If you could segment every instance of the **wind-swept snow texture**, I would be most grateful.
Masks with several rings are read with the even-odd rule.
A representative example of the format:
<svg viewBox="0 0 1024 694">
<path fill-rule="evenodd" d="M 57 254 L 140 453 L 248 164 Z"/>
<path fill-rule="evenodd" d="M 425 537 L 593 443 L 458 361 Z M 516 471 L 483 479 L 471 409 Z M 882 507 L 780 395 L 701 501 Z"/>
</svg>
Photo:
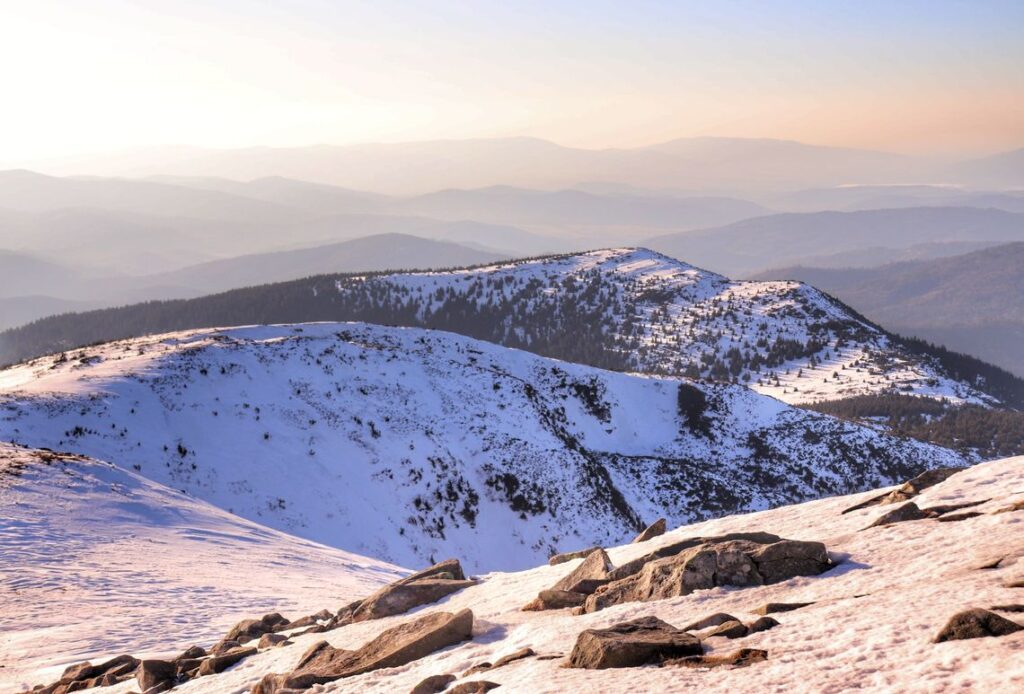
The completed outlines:
<svg viewBox="0 0 1024 694">
<path fill-rule="evenodd" d="M 444 329 L 577 362 L 647 373 L 708 378 L 720 382 L 738 382 L 793 404 L 888 392 L 949 399 L 954 402 L 993 402 L 975 386 L 950 378 L 936 361 L 910 353 L 888 335 L 839 302 L 808 285 L 791 281 L 735 281 L 646 249 L 620 248 L 452 271 L 376 275 L 334 279 L 335 296 L 322 286 L 327 278 L 311 278 L 309 290 L 323 301 L 333 301 L 334 314 L 346 319 Z"/>
<path fill-rule="evenodd" d="M 957 453 L 792 407 L 739 386 L 699 386 L 681 380 L 635 376 L 565 363 L 443 332 L 352 324 L 308 324 L 190 332 L 111 343 L 65 358 L 46 358 L 0 372 L 0 440 L 81 453 L 109 461 L 243 517 L 321 543 L 410 567 L 453 556 L 463 558 L 469 570 L 521 568 L 542 562 L 555 551 L 623 542 L 656 518 L 665 516 L 671 525 L 894 483 L 930 467 L 966 464 Z"/>
<path fill-rule="evenodd" d="M 397 567 L 303 540 L 250 522 L 106 462 L 0 444 L 0 666 L 0 691 L 8 692 L 57 679 L 65 666 L 108 653 L 177 653 L 193 643 L 209 646 L 239 619 L 277 610 L 295 618 L 364 595 L 405 573 Z"/>
<path fill-rule="evenodd" d="M 611 548 L 607 553 L 616 566 L 683 538 L 747 531 L 766 531 L 792 539 L 825 542 L 838 566 L 819 576 L 797 578 L 768 586 L 715 588 L 661 601 L 623 604 L 574 618 L 568 611 L 522 612 L 520 607 L 576 568 L 581 560 L 514 573 L 493 573 L 482 576 L 483 582 L 408 614 L 358 623 L 324 633 L 296 637 L 292 645 L 260 652 L 220 675 L 197 679 L 174 689 L 182 694 L 239 694 L 270 672 L 289 672 L 309 646 L 324 639 L 336 648 L 355 649 L 388 628 L 430 612 L 471 608 L 476 618 L 473 640 L 398 667 L 381 670 L 323 685 L 315 691 L 378 694 L 406 692 L 428 676 L 454 673 L 460 682 L 484 679 L 500 684 L 506 692 L 811 692 L 1015 692 L 1024 689 L 1024 631 L 1002 637 L 931 643 L 951 615 L 964 609 L 1021 603 L 1024 580 L 1024 510 L 998 512 L 1024 505 L 1024 457 L 980 464 L 958 473 L 914 498 L 921 508 L 985 501 L 969 510 L 982 514 L 952 523 L 929 519 L 865 529 L 892 506 L 875 506 L 844 514 L 844 510 L 880 492 L 832 498 L 745 515 L 732 516 L 679 528 L 649 542 Z M 768 650 L 768 660 L 742 668 L 693 669 L 648 667 L 601 670 L 568 669 L 563 666 L 580 632 L 652 614 L 680 628 L 716 612 L 727 612 L 748 623 L 756 619 L 755 608 L 767 602 L 814 603 L 799 610 L 774 614 L 779 626 L 733 641 L 718 636 L 704 639 L 704 648 L 715 655 L 743 647 Z M 526 647 L 552 660 L 530 657 L 478 675 L 461 676 L 467 669 Z M 134 688 L 134 682 L 97 690 L 97 694 L 124 694 Z M 168 620 L 187 607 L 164 605 Z M 266 577 L 246 574 L 246 580 L 273 581 L 272 569 Z M 282 600 L 288 599 L 291 586 L 281 579 Z M 1001 613 L 1021 623 L 1021 614 Z M 39 577 L 53 574 L 44 564 Z M 83 613 L 71 604 L 68 614 Z"/>
</svg>

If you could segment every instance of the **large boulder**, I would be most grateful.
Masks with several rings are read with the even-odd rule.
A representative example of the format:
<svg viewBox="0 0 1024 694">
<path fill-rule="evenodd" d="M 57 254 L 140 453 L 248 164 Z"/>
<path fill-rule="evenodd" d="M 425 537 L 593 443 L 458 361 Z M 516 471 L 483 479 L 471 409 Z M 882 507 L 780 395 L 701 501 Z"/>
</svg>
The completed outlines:
<svg viewBox="0 0 1024 694">
<path fill-rule="evenodd" d="M 222 655 L 216 656 L 212 656 L 202 661 L 198 671 L 198 676 L 205 676 L 219 673 L 246 658 L 257 653 L 257 647 L 242 647 L 230 651 Z"/>
<path fill-rule="evenodd" d="M 284 675 L 268 675 L 252 689 L 253 694 L 272 694 L 283 689 L 305 689 L 311 686 L 361 674 L 382 668 L 397 667 L 419 659 L 438 650 L 471 638 L 473 615 L 469 609 L 458 613 L 434 612 L 386 630 L 357 650 L 351 651 L 334 648 L 324 641 L 316 644 L 303 655 L 294 671 Z"/>
<path fill-rule="evenodd" d="M 164 691 L 173 687 L 177 676 L 177 668 L 175 663 L 161 660 L 149 659 L 140 662 L 135 672 L 135 677 L 142 694 L 153 694 Z"/>
<path fill-rule="evenodd" d="M 769 541 L 762 543 L 749 539 L 735 539 L 707 542 L 690 547 L 676 554 L 648 562 L 637 572 L 598 588 L 585 602 L 584 612 L 594 612 L 609 606 L 626 602 L 656 600 L 686 595 L 694 591 L 721 586 L 751 586 L 780 582 L 796 576 L 818 575 L 833 566 L 822 543 L 778 539 L 769 535 Z"/>
<path fill-rule="evenodd" d="M 522 608 L 522 611 L 540 611 L 556 609 L 561 609 L 580 606 L 585 602 L 587 595 L 583 593 L 569 591 L 550 589 L 546 589 L 539 592 L 538 597 Z"/>
<path fill-rule="evenodd" d="M 475 581 L 467 580 L 458 560 L 451 559 L 442 562 L 410 576 L 390 584 L 364 600 L 351 613 L 351 621 L 357 622 L 400 614 L 418 606 L 435 602 L 453 593 L 475 584 Z"/>
<path fill-rule="evenodd" d="M 613 566 L 606 552 L 599 548 L 589 554 L 579 566 L 552 586 L 552 590 L 573 592 L 589 594 L 598 586 L 608 581 L 608 575 Z"/>
<path fill-rule="evenodd" d="M 937 643 L 955 640 L 1002 636 L 1024 630 L 1024 626 L 987 610 L 976 608 L 972 608 L 955 614 L 945 625 L 936 636 L 932 642 Z"/>
<path fill-rule="evenodd" d="M 702 654 L 703 650 L 700 640 L 691 634 L 678 629 L 655 617 L 648 616 L 602 629 L 591 629 L 580 633 L 569 659 L 568 667 L 594 669 L 633 667 L 649 664 L 659 664 L 666 660 Z"/>
</svg>

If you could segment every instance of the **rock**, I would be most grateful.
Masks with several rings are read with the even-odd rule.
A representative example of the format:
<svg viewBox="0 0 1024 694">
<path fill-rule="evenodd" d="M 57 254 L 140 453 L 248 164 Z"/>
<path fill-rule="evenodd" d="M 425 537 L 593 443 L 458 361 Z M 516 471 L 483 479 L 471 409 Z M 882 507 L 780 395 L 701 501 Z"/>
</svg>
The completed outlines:
<svg viewBox="0 0 1024 694">
<path fill-rule="evenodd" d="M 749 632 L 747 627 L 737 620 L 733 620 L 720 625 L 712 631 L 706 634 L 705 638 L 720 636 L 730 639 L 746 637 Z"/>
<path fill-rule="evenodd" d="M 768 602 L 752 610 L 753 614 L 765 615 L 796 610 L 815 604 L 812 602 L 797 602 L 793 603 L 773 602 Z"/>
<path fill-rule="evenodd" d="M 496 660 L 491 668 L 492 669 L 498 669 L 512 662 L 534 656 L 535 654 L 533 648 L 525 647 L 510 654 L 501 657 Z"/>
<path fill-rule="evenodd" d="M 1024 510 L 1024 499 L 1015 502 L 1007 506 L 1001 508 L 993 512 L 993 515 Z"/>
<path fill-rule="evenodd" d="M 936 519 L 940 522 L 957 522 L 984 515 L 982 512 L 974 511 L 967 511 L 969 512 L 946 514 L 948 515 L 942 515 Z"/>
<path fill-rule="evenodd" d="M 639 572 L 603 586 L 587 598 L 584 606 L 585 612 L 593 612 L 612 605 L 626 602 L 655 600 L 686 595 L 694 591 L 727 585 L 746 586 L 779 582 L 796 576 L 817 575 L 833 567 L 823 544 L 779 539 L 761 544 L 751 540 L 737 539 L 724 541 L 713 541 L 690 547 L 675 555 L 654 560 L 644 565 Z"/>
<path fill-rule="evenodd" d="M 989 608 L 994 611 L 1008 612 L 1015 613 L 1019 613 L 1024 612 L 1024 605 L 1020 604 L 1009 604 L 1005 605 L 1000 605 Z"/>
<path fill-rule="evenodd" d="M 560 609 L 582 605 L 586 599 L 586 594 L 569 591 L 551 589 L 541 590 L 536 599 L 535 599 L 522 608 L 522 611 L 540 611 L 554 609 Z"/>
<path fill-rule="evenodd" d="M 353 622 L 353 616 L 355 612 L 362 603 L 362 600 L 357 600 L 339 609 L 337 613 L 331 618 L 327 626 L 328 629 L 334 629 L 349 624 Z"/>
<path fill-rule="evenodd" d="M 176 679 L 177 671 L 175 664 L 171 662 L 160 660 L 150 659 L 140 661 L 135 672 L 136 679 L 142 694 L 149 694 L 164 691 L 172 687 Z"/>
<path fill-rule="evenodd" d="M 891 492 L 876 496 L 846 509 L 842 512 L 843 514 L 871 506 L 893 504 L 908 501 L 916 496 L 926 489 L 944 481 L 954 474 L 963 470 L 965 468 L 950 468 L 946 467 L 929 470 L 906 482 L 899 488 Z"/>
<path fill-rule="evenodd" d="M 728 666 L 741 667 L 767 660 L 768 652 L 760 649 L 743 648 L 730 653 L 721 655 L 713 654 L 687 657 L 666 662 L 665 665 L 698 668 L 706 668 L 722 666 Z"/>
<path fill-rule="evenodd" d="M 602 629 L 586 630 L 580 633 L 569 659 L 568 667 L 598 669 L 639 666 L 692 655 L 699 655 L 703 653 L 701 642 L 697 637 L 674 627 L 653 616 L 648 616 Z"/>
<path fill-rule="evenodd" d="M 471 667 L 462 673 L 461 677 L 468 677 L 472 675 L 477 673 L 484 672 L 492 668 L 492 663 L 488 661 L 484 661 Z"/>
<path fill-rule="evenodd" d="M 660 518 L 649 526 L 634 539 L 631 543 L 641 543 L 662 535 L 666 532 L 666 518 Z"/>
<path fill-rule="evenodd" d="M 238 641 L 230 640 L 223 640 L 212 646 L 209 652 L 212 655 L 221 655 L 229 651 L 240 647 L 241 645 Z"/>
<path fill-rule="evenodd" d="M 226 642 L 233 641 L 242 644 L 260 637 L 264 634 L 280 630 L 289 624 L 289 620 L 277 613 L 266 614 L 261 619 L 247 619 L 236 624 L 225 636 L 222 641 Z"/>
<path fill-rule="evenodd" d="M 590 593 L 599 585 L 608 581 L 608 573 L 613 567 L 609 557 L 605 551 L 599 548 L 589 554 L 577 568 L 553 585 L 551 590 L 562 591 Z"/>
<path fill-rule="evenodd" d="M 952 504 L 939 505 L 928 507 L 921 510 L 925 513 L 940 516 L 951 512 L 982 505 L 992 499 L 983 499 L 974 501 Z"/>
<path fill-rule="evenodd" d="M 206 651 L 202 646 L 194 645 L 184 651 L 175 659 L 176 661 L 180 660 L 201 658 L 207 655 Z"/>
<path fill-rule="evenodd" d="M 552 555 L 549 559 L 549 565 L 553 566 L 579 558 L 584 558 L 593 552 L 601 548 L 596 546 L 585 549 Z"/>
<path fill-rule="evenodd" d="M 473 615 L 469 609 L 458 613 L 434 612 L 386 630 L 354 652 L 334 648 L 325 641 L 317 643 L 304 654 L 294 671 L 285 675 L 268 675 L 252 689 L 253 694 L 269 694 L 285 689 L 301 689 L 383 668 L 397 667 L 419 659 L 435 651 L 471 638 Z"/>
<path fill-rule="evenodd" d="M 1024 630 L 1023 626 L 994 613 L 980 608 L 973 608 L 955 614 L 940 631 L 933 640 L 934 644 L 954 640 L 960 640 L 984 637 L 998 637 Z"/>
<path fill-rule="evenodd" d="M 312 615 L 308 615 L 288 623 L 280 630 L 283 631 L 306 627 L 316 624 L 317 622 L 316 618 Z"/>
<path fill-rule="evenodd" d="M 1024 578 L 1017 578 L 1008 580 L 1004 583 L 1005 587 L 1010 588 L 1024 588 Z"/>
<path fill-rule="evenodd" d="M 204 661 L 204 658 L 188 658 L 184 659 L 175 659 L 174 663 L 176 668 L 176 676 L 178 680 L 185 679 L 190 679 L 198 675 L 199 669 Z"/>
<path fill-rule="evenodd" d="M 1007 555 L 1001 555 L 997 557 L 992 557 L 972 567 L 976 570 L 990 570 L 998 568 L 1007 557 Z"/>
<path fill-rule="evenodd" d="M 455 675 L 449 674 L 435 675 L 428 677 L 420 682 L 411 690 L 410 694 L 436 694 L 445 690 L 449 684 L 457 679 Z"/>
<path fill-rule="evenodd" d="M 283 634 L 275 633 L 263 634 L 257 646 L 260 650 L 264 649 L 278 647 L 285 644 L 288 640 L 288 637 Z"/>
<path fill-rule="evenodd" d="M 720 612 L 703 618 L 683 628 L 686 632 L 699 631 L 712 627 L 718 626 L 727 622 L 738 621 L 737 618 L 729 614 Z"/>
<path fill-rule="evenodd" d="M 778 621 L 771 617 L 764 616 L 759 618 L 749 625 L 748 626 L 748 633 L 755 633 L 768 630 L 780 624 Z"/>
<path fill-rule="evenodd" d="M 896 523 L 925 519 L 933 516 L 924 512 L 913 502 L 909 502 L 881 516 L 864 529 L 884 526 Z"/>
<path fill-rule="evenodd" d="M 460 684 L 446 691 L 447 694 L 482 694 L 496 688 L 502 686 L 493 682 L 479 680 Z"/>
<path fill-rule="evenodd" d="M 450 559 L 386 586 L 373 595 L 361 602 L 352 612 L 352 621 L 356 622 L 385 617 L 403 613 L 417 606 L 435 602 L 448 595 L 475 584 L 475 581 L 467 580 L 458 560 Z"/>
<path fill-rule="evenodd" d="M 660 547 L 645 555 L 613 569 L 609 574 L 609 579 L 615 581 L 632 575 L 638 572 L 647 564 L 658 559 L 675 556 L 688 549 L 705 544 L 735 540 L 746 540 L 761 544 L 765 544 L 780 541 L 780 537 L 769 533 L 759 532 L 739 532 L 726 534 L 719 536 L 689 538 Z"/>
<path fill-rule="evenodd" d="M 213 656 L 203 661 L 199 668 L 198 675 L 203 676 L 219 673 L 235 664 L 241 660 L 257 653 L 257 648 L 253 647 L 247 648 L 236 648 L 222 655 Z"/>
</svg>

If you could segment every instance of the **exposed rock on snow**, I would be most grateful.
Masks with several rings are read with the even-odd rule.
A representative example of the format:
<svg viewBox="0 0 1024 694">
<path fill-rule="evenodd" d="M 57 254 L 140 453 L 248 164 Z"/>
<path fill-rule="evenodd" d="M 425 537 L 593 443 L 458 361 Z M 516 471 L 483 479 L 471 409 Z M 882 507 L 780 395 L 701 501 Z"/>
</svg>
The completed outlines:
<svg viewBox="0 0 1024 694">
<path fill-rule="evenodd" d="M 712 630 L 703 635 L 705 638 L 718 637 L 723 637 L 729 639 L 741 638 L 747 636 L 749 632 L 748 627 L 738 620 L 733 620 L 724 623 L 716 627 Z"/>
<path fill-rule="evenodd" d="M 703 618 L 684 627 L 683 630 L 688 632 L 699 631 L 713 627 L 716 627 L 722 624 L 733 621 L 738 621 L 737 618 L 730 614 L 722 612 L 719 612 Z"/>
<path fill-rule="evenodd" d="M 440 649 L 456 644 L 471 637 L 474 615 L 467 609 L 457 613 L 435 612 L 386 630 L 356 651 L 349 651 L 334 648 L 325 641 L 314 645 L 300 660 L 295 670 L 286 675 L 268 675 L 252 689 L 253 694 L 273 694 L 283 689 L 304 689 L 316 684 L 321 684 L 383 668 L 397 667 L 421 658 Z"/>
<path fill-rule="evenodd" d="M 645 542 L 661 535 L 666 531 L 666 524 L 667 522 L 665 518 L 660 518 L 649 526 L 634 539 L 632 543 L 638 543 Z"/>
<path fill-rule="evenodd" d="M 656 600 L 688 594 L 696 590 L 704 590 L 719 586 L 745 586 L 771 584 L 799 576 L 817 575 L 832 568 L 833 564 L 822 543 L 779 539 L 774 536 L 765 543 L 750 539 L 734 539 L 704 542 L 682 550 L 678 554 L 648 561 L 637 573 L 599 587 L 585 602 L 585 611 L 593 612 L 624 602 Z"/>
<path fill-rule="evenodd" d="M 703 654 L 701 642 L 697 637 L 676 628 L 656 617 L 649 616 L 613 625 L 604 629 L 592 629 L 583 631 L 578 637 L 569 659 L 569 666 L 576 668 L 598 669 L 632 667 L 650 664 L 659 664 L 670 659 Z"/>
<path fill-rule="evenodd" d="M 435 602 L 453 593 L 475 584 L 474 580 L 467 580 L 458 560 L 450 559 L 386 586 L 375 594 L 365 599 L 353 610 L 351 619 L 356 622 L 372 619 L 376 619 L 404 613 L 417 606 Z"/>
<path fill-rule="evenodd" d="M 449 674 L 444 674 L 440 675 L 433 675 L 426 678 L 415 686 L 410 692 L 410 694 L 436 694 L 447 689 L 448 685 L 457 679 L 455 675 Z"/>
<path fill-rule="evenodd" d="M 483 694 L 501 686 L 500 684 L 488 681 L 479 680 L 459 684 L 446 691 L 450 694 Z"/>
<path fill-rule="evenodd" d="M 760 615 L 767 615 L 771 614 L 791 611 L 803 608 L 813 604 L 808 602 L 788 603 L 780 602 L 769 602 L 754 609 L 750 612 Z"/>
<path fill-rule="evenodd" d="M 882 495 L 872 497 L 867 500 L 845 509 L 842 513 L 847 513 L 871 506 L 892 504 L 905 502 L 915 497 L 928 488 L 945 480 L 964 469 L 960 467 L 944 467 L 928 470 L 906 482 L 897 489 Z"/>
<path fill-rule="evenodd" d="M 580 558 L 584 558 L 596 550 L 601 549 L 600 547 L 595 546 L 586 549 L 567 552 L 556 554 L 550 557 L 548 562 L 550 566 L 556 565 Z"/>
<path fill-rule="evenodd" d="M 880 527 L 897 523 L 932 518 L 933 514 L 923 511 L 913 502 L 907 502 L 901 506 L 885 513 L 869 525 L 868 528 Z"/>
<path fill-rule="evenodd" d="M 951 618 L 935 637 L 935 643 L 957 640 L 1004 636 L 1024 630 L 1024 626 L 1012 621 L 992 612 L 978 608 L 973 608 L 958 613 Z"/>
<path fill-rule="evenodd" d="M 768 659 L 768 651 L 760 649 L 744 648 L 729 653 L 694 656 L 669 661 L 663 664 L 671 666 L 680 666 L 694 668 L 710 668 L 724 666 L 743 667 L 755 663 L 762 662 Z"/>
</svg>

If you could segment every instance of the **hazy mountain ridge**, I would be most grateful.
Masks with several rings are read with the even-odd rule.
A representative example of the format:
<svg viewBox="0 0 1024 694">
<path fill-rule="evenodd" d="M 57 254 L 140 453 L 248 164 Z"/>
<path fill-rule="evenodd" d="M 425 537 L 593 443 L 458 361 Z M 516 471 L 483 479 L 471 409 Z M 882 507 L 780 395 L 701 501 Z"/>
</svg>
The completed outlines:
<svg viewBox="0 0 1024 694">
<path fill-rule="evenodd" d="M 407 565 L 427 564 L 432 557 L 461 556 L 474 567 L 524 567 L 560 550 L 625 541 L 655 517 L 666 516 L 673 524 L 898 481 L 928 467 L 963 464 L 960 454 L 791 407 L 738 386 L 711 386 L 606 372 L 440 332 L 351 324 L 307 324 L 165 335 L 90 348 L 65 360 L 49 358 L 0 372 L 0 439 L 116 460 L 155 481 L 179 489 L 252 520 L 323 543 Z"/>
<path fill-rule="evenodd" d="M 761 273 L 758 278 L 795 279 L 809 283 L 830 293 L 894 331 L 936 340 L 953 349 L 973 354 L 1024 376 L 1024 354 L 1020 339 L 1024 333 L 1024 242 L 997 246 L 953 257 L 892 264 L 866 269 L 829 269 L 809 267 L 784 268 Z"/>
<path fill-rule="evenodd" d="M 715 228 L 660 236 L 645 241 L 652 249 L 734 276 L 747 276 L 776 267 L 782 267 L 801 263 L 805 258 L 860 250 L 871 246 L 901 248 L 927 243 L 954 242 L 1009 242 L 1024 241 L 1024 215 L 995 209 L 921 207 L 845 212 L 785 213 L 754 218 Z"/>
</svg>

